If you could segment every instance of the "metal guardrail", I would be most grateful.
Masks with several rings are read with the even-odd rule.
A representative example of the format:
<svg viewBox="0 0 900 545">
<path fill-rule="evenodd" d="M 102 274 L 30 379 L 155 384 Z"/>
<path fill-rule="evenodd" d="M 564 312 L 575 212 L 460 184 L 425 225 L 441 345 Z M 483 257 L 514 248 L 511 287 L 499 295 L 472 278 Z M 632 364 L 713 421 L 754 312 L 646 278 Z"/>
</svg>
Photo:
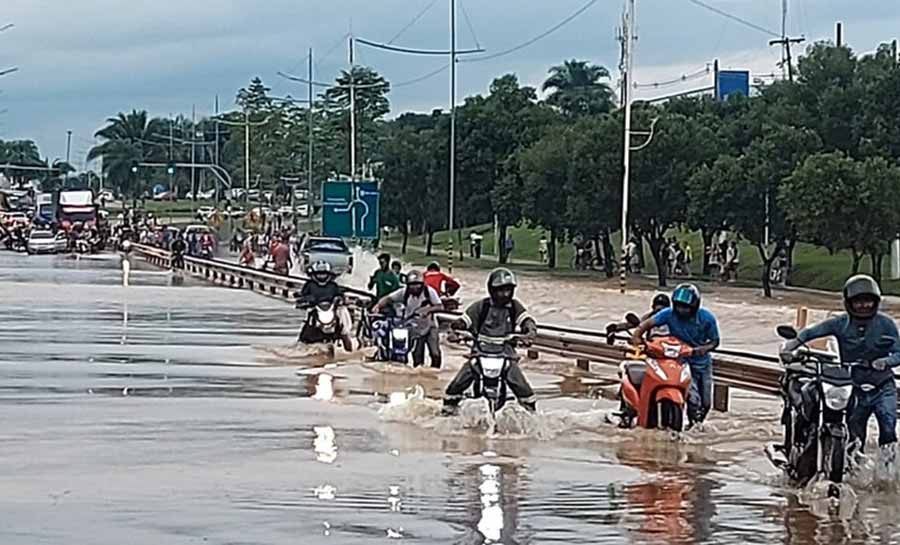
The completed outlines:
<svg viewBox="0 0 900 545">
<path fill-rule="evenodd" d="M 730 387 L 767 395 L 778 395 L 780 390 L 779 381 L 783 372 L 775 356 L 733 350 L 722 349 L 715 351 L 714 366 L 715 371 L 714 406 L 719 411 L 728 411 Z M 613 366 L 618 366 L 625 357 L 626 346 L 620 344 L 611 346 L 606 343 L 606 332 L 586 329 L 548 324 L 539 324 L 539 334 L 528 356 L 536 360 L 541 352 L 574 358 L 581 369 L 589 370 L 591 362 Z M 301 288 L 306 279 L 302 277 L 280 275 L 265 271 L 245 267 L 215 259 L 210 260 L 185 256 L 185 271 L 213 283 L 236 288 L 248 289 L 264 295 L 292 301 L 294 292 Z M 149 262 L 163 268 L 171 268 L 171 252 L 157 248 L 143 245 L 134 245 L 134 251 Z M 350 288 L 348 292 L 362 299 L 371 299 L 371 294 Z M 439 313 L 437 319 L 446 321 L 457 318 L 460 313 Z"/>
</svg>

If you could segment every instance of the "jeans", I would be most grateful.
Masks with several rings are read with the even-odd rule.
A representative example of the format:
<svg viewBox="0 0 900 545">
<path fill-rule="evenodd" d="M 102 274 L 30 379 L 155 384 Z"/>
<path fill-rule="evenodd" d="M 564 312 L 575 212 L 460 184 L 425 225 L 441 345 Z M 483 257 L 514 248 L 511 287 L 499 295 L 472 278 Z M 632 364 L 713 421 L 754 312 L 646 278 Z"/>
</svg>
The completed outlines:
<svg viewBox="0 0 900 545">
<path fill-rule="evenodd" d="M 870 392 L 864 392 L 858 387 L 854 388 L 855 404 L 848 419 L 848 424 L 852 437 L 859 438 L 864 448 L 867 436 L 867 423 L 874 412 L 877 421 L 879 430 L 879 446 L 883 446 L 897 441 L 896 431 L 897 413 L 897 391 L 893 380 L 888 380 L 881 386 Z"/>
<path fill-rule="evenodd" d="M 703 422 L 712 406 L 713 388 L 713 374 L 712 365 L 698 366 L 690 365 L 692 378 L 687 401 L 689 422 L 694 423 Z"/>
<path fill-rule="evenodd" d="M 431 327 L 426 335 L 416 338 L 413 342 L 413 347 L 412 354 L 414 367 L 421 367 L 424 363 L 426 346 L 431 360 L 431 368 L 440 368 L 442 365 L 442 357 L 440 345 L 439 333 L 437 327 Z"/>
</svg>

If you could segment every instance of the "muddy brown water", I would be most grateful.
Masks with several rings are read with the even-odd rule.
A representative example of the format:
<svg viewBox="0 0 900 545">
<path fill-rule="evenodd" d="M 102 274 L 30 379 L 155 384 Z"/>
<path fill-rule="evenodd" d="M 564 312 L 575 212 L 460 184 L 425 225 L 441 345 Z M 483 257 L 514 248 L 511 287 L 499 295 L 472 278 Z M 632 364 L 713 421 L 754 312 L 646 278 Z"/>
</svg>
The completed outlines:
<svg viewBox="0 0 900 545">
<path fill-rule="evenodd" d="M 704 429 L 677 436 L 659 432 L 620 431 L 603 420 L 610 403 L 596 398 L 596 377 L 575 371 L 566 361 L 529 362 L 525 368 L 540 394 L 540 414 L 534 418 L 510 404 L 492 429 L 477 401 L 466 403 L 461 417 L 441 420 L 435 398 L 462 361 L 463 351 L 448 346 L 448 369 L 437 372 L 364 364 L 358 353 L 328 367 L 323 355 L 292 346 L 300 316 L 286 304 L 250 293 L 207 286 L 190 280 L 174 287 L 168 274 L 138 264 L 126 289 L 115 255 L 79 260 L 50 256 L 30 257 L 0 254 L 0 544 L 388 543 L 458 544 L 629 543 L 895 543 L 900 541 L 898 496 L 888 484 L 859 483 L 844 502 L 833 506 L 812 491 L 799 491 L 786 486 L 762 456 L 762 444 L 778 437 L 778 405 L 770 400 L 738 393 L 730 415 L 714 415 Z M 620 296 L 614 289 L 583 282 L 525 277 L 520 294 L 541 321 L 598 327 L 611 318 L 648 303 L 651 292 Z M 772 325 L 793 317 L 793 306 L 713 293 L 708 303 L 719 316 L 727 346 L 772 351 Z M 477 295 L 483 273 L 462 273 L 469 299 Z"/>
</svg>

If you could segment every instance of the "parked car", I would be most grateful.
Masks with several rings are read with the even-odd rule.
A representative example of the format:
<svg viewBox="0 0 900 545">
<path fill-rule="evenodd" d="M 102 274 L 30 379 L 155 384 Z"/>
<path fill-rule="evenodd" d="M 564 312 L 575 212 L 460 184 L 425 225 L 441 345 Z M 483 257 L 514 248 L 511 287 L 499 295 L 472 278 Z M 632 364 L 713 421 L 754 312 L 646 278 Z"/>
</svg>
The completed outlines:
<svg viewBox="0 0 900 545">
<path fill-rule="evenodd" d="M 28 215 L 24 212 L 4 212 L 2 221 L 4 226 L 13 228 L 17 226 L 27 226 L 31 221 Z"/>
<path fill-rule="evenodd" d="M 173 202 L 178 200 L 175 192 L 171 191 L 162 191 L 153 195 L 153 201 L 171 201 Z"/>
<path fill-rule="evenodd" d="M 196 215 L 196 219 L 203 221 L 207 221 L 210 217 L 216 213 L 216 208 L 209 206 L 204 206 L 197 209 Z"/>
<path fill-rule="evenodd" d="M 30 254 L 52 253 L 65 252 L 68 248 L 68 242 L 64 233 L 60 233 L 55 235 L 51 230 L 31 230 L 27 243 L 27 252 Z"/>
<path fill-rule="evenodd" d="M 307 237 L 302 244 L 300 250 L 300 264 L 304 272 L 313 262 L 324 261 L 330 263 L 335 274 L 351 274 L 353 269 L 353 256 L 346 244 L 342 239 L 334 237 Z"/>
</svg>

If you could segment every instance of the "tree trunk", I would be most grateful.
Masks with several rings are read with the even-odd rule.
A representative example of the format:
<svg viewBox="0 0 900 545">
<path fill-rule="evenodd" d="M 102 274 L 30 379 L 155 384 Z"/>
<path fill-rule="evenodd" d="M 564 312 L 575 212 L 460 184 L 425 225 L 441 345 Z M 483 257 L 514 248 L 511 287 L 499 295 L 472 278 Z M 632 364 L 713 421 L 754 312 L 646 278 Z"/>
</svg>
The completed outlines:
<svg viewBox="0 0 900 545">
<path fill-rule="evenodd" d="M 552 270 L 556 269 L 557 265 L 557 233 L 556 229 L 550 228 L 550 239 L 548 242 L 548 268 Z"/>
<path fill-rule="evenodd" d="M 789 280 L 793 272 L 794 260 L 794 252 L 797 242 L 796 238 L 791 238 L 787 244 L 787 280 Z"/>
<path fill-rule="evenodd" d="M 498 246 L 497 251 L 499 258 L 499 262 L 502 266 L 508 262 L 508 255 L 507 255 L 505 242 L 507 234 L 507 227 L 505 224 L 501 224 L 498 232 L 498 236 L 499 240 L 495 242 Z"/>
<path fill-rule="evenodd" d="M 607 278 L 611 278 L 614 276 L 613 263 L 615 256 L 614 250 L 612 246 L 609 228 L 603 230 L 601 236 L 603 248 L 605 273 Z"/>
<path fill-rule="evenodd" d="M 465 253 L 463 247 L 463 240 L 462 235 L 463 229 L 457 229 L 456 231 L 457 239 L 456 243 L 458 248 L 458 257 L 460 262 L 464 262 L 464 255 Z M 452 237 L 452 233 L 450 236 Z"/>
<path fill-rule="evenodd" d="M 656 233 L 657 229 L 654 229 L 654 232 L 645 235 L 648 243 L 650 246 L 658 272 L 658 283 L 659 287 L 667 287 L 667 268 L 662 251 L 663 253 L 664 240 L 663 236 Z"/>
<path fill-rule="evenodd" d="M 595 235 L 592 239 L 592 251 L 595 258 L 599 258 L 602 254 L 601 253 L 601 247 L 600 242 L 599 235 Z M 588 270 L 593 270 L 593 264 L 594 258 L 592 258 L 588 264 Z"/>
<path fill-rule="evenodd" d="M 409 236 L 409 228 L 408 224 L 404 222 L 404 224 L 401 229 L 402 237 L 401 254 L 404 255 L 407 253 L 407 249 Z"/>
<path fill-rule="evenodd" d="M 705 229 L 701 231 L 703 243 L 703 248 L 701 249 L 702 271 L 702 276 L 709 276 L 710 272 L 710 252 L 712 248 L 712 242 L 714 233 Z"/>
<path fill-rule="evenodd" d="M 864 253 L 859 252 L 855 249 L 851 249 L 852 255 L 852 259 L 851 274 L 855 275 L 859 273 L 861 261 L 864 256 Z"/>
<path fill-rule="evenodd" d="M 777 257 L 784 248 L 783 242 L 777 243 L 775 248 L 771 255 L 767 254 L 766 249 L 762 244 L 756 244 L 763 267 L 761 280 L 765 298 L 772 298 L 772 291 L 770 274 L 772 265 Z"/>
<path fill-rule="evenodd" d="M 882 272 L 883 260 L 884 254 L 880 252 L 872 252 L 870 256 L 872 264 L 872 276 L 880 285 L 882 278 Z"/>
<path fill-rule="evenodd" d="M 433 256 L 433 243 L 434 231 L 430 224 L 427 228 L 426 237 L 426 256 Z"/>
</svg>

